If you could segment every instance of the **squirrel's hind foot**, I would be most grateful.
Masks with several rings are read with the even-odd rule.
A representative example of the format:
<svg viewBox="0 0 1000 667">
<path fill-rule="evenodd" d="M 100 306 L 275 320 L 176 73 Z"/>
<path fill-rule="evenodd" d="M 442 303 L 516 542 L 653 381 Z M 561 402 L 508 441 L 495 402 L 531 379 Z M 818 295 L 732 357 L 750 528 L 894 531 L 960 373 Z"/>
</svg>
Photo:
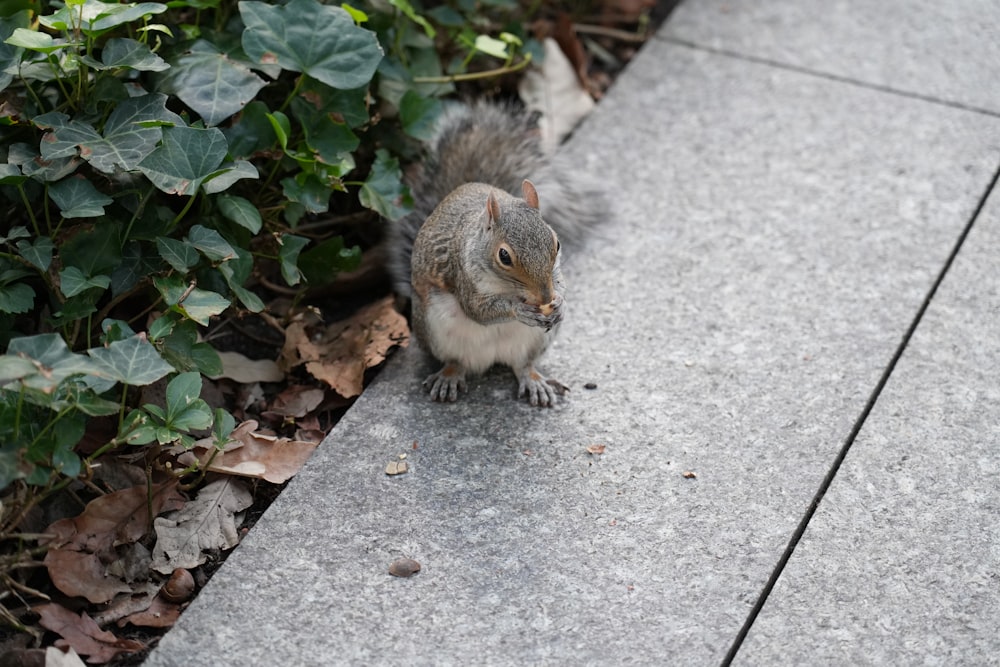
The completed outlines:
<svg viewBox="0 0 1000 667">
<path fill-rule="evenodd" d="M 557 396 L 564 395 L 570 389 L 557 380 L 545 378 L 532 367 L 529 367 L 516 373 L 518 380 L 518 397 L 526 397 L 532 406 L 545 407 L 552 407 L 557 400 Z"/>
<path fill-rule="evenodd" d="M 453 363 L 447 363 L 443 368 L 427 377 L 423 383 L 424 388 L 428 390 L 432 400 L 444 402 L 456 402 L 460 392 L 467 389 L 464 369 Z"/>
</svg>

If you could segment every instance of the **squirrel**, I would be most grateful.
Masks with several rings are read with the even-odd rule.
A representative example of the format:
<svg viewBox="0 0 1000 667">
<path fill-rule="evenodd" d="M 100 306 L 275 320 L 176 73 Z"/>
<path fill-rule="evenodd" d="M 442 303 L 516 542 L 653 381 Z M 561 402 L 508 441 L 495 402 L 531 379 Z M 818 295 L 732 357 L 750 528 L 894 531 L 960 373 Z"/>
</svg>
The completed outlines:
<svg viewBox="0 0 1000 667">
<path fill-rule="evenodd" d="M 561 239 L 577 244 L 605 215 L 604 201 L 585 176 L 575 175 L 570 161 L 545 154 L 531 116 L 511 107 L 487 102 L 458 103 L 445 108 L 428 143 L 426 157 L 406 179 L 414 198 L 414 210 L 390 226 L 390 268 L 398 294 L 411 299 L 413 330 L 424 349 L 445 365 L 423 382 L 434 401 L 455 401 L 466 388 L 467 373 L 480 373 L 497 363 L 511 367 L 518 381 L 517 397 L 526 397 L 531 406 L 552 406 L 567 387 L 542 375 L 534 366 L 556 335 L 565 310 L 561 269 Z"/>
</svg>

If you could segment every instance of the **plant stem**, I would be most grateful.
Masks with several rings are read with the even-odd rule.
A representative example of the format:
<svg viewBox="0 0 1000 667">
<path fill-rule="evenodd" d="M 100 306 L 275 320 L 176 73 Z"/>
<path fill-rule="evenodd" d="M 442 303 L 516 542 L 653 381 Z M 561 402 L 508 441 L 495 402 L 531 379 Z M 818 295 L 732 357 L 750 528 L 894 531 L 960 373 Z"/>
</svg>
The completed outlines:
<svg viewBox="0 0 1000 667">
<path fill-rule="evenodd" d="M 149 199 L 153 194 L 155 190 L 155 186 L 151 184 L 145 195 L 141 198 L 136 210 L 128 224 L 123 239 L 128 240 L 130 236 L 133 226 L 137 220 L 144 211 L 146 205 Z"/>
<path fill-rule="evenodd" d="M 297 78 L 295 86 L 279 108 L 278 111 L 284 112 L 293 99 L 298 95 L 298 93 L 305 81 L 306 77 L 303 73 Z"/>
<path fill-rule="evenodd" d="M 523 60 L 517 64 L 480 72 L 441 76 L 423 77 L 414 77 L 413 82 L 418 84 L 429 83 L 448 83 L 462 81 L 467 81 L 494 77 L 515 72 L 525 68 L 531 61 L 531 53 L 526 53 Z"/>
<path fill-rule="evenodd" d="M 186 204 L 178 215 L 174 219 L 171 224 L 171 229 L 175 228 L 179 223 L 185 216 L 193 205 L 194 201 L 197 197 L 197 193 L 193 193 Z"/>
<path fill-rule="evenodd" d="M 35 216 L 30 202 L 22 185 L 18 183 L 17 189 L 25 206 L 25 210 L 27 213 L 35 232 L 36 236 L 40 237 L 41 235 L 37 220 Z"/>
</svg>

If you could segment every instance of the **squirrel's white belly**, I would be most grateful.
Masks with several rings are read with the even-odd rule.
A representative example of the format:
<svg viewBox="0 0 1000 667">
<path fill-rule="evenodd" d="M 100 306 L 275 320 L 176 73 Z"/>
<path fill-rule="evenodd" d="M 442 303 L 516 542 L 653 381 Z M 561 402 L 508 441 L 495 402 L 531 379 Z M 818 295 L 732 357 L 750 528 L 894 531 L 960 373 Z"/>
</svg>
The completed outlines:
<svg viewBox="0 0 1000 667">
<path fill-rule="evenodd" d="M 457 361 L 470 371 L 479 373 L 498 362 L 519 369 L 530 363 L 546 346 L 555 329 L 548 333 L 544 328 L 529 326 L 517 321 L 488 325 L 483 325 L 467 317 L 454 296 L 443 292 L 435 292 L 430 295 L 426 310 L 426 328 L 430 340 L 426 342 L 434 355 L 443 361 Z"/>
</svg>

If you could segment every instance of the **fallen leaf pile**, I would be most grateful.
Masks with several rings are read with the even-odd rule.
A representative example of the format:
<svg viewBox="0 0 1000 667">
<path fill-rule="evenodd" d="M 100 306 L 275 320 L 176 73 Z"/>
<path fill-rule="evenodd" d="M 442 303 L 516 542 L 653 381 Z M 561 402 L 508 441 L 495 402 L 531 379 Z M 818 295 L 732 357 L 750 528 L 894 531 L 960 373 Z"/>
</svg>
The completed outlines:
<svg viewBox="0 0 1000 667">
<path fill-rule="evenodd" d="M 406 319 L 393 307 L 393 297 L 389 296 L 362 309 L 351 318 L 337 325 L 316 329 L 304 319 L 292 323 L 286 330 L 286 339 L 281 358 L 282 365 L 288 370 L 303 365 L 312 376 L 324 382 L 344 398 L 352 398 L 361 394 L 365 370 L 383 362 L 389 349 L 396 346 L 407 346 L 409 335 Z"/>
<path fill-rule="evenodd" d="M 87 482 L 72 481 L 73 502 L 62 503 L 67 509 L 28 514 L 18 526 L 23 533 L 37 534 L 48 582 L 37 589 L 15 571 L 0 572 L 0 591 L 13 590 L 25 606 L 13 609 L 18 617 L 36 625 L 32 636 L 20 635 L 17 642 L 0 642 L 0 657 L 29 665 L 31 660 L 57 665 L 103 664 L 147 648 L 147 642 L 175 622 L 207 575 L 205 570 L 240 542 L 245 514 L 261 481 L 280 486 L 300 470 L 334 422 L 331 412 L 345 407 L 361 392 L 367 369 L 382 362 L 393 346 L 406 345 L 409 333 L 405 319 L 393 309 L 392 299 L 381 299 L 341 323 L 325 324 L 309 309 L 265 322 L 284 336 L 284 345 L 275 351 L 276 360 L 252 360 L 237 352 L 220 353 L 223 371 L 202 384 L 201 398 L 212 407 L 224 407 L 240 421 L 223 445 L 210 436 L 194 442 L 193 446 L 127 448 L 105 454 L 92 462 Z M 114 427 L 94 419 L 85 437 L 95 451 L 113 435 Z M 163 405 L 167 381 L 143 387 L 142 402 Z M 45 634 L 50 653 L 34 647 Z M 0 513 L 8 510 L 5 497 Z"/>
</svg>

